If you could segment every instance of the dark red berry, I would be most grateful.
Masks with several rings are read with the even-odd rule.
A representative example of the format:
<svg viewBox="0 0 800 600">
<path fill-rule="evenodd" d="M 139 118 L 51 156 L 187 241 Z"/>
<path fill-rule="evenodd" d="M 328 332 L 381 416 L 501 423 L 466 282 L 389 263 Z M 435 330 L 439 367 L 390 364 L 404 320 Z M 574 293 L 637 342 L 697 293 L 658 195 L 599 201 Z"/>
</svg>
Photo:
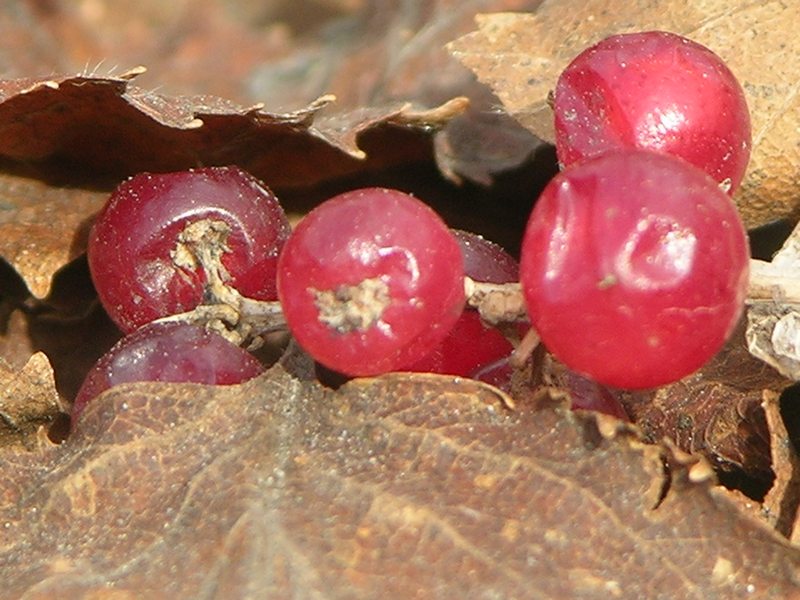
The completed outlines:
<svg viewBox="0 0 800 600">
<path fill-rule="evenodd" d="M 121 383 L 149 381 L 172 382 L 185 382 L 220 385 L 240 383 L 264 372 L 261 363 L 246 351 L 232 344 L 219 335 L 208 331 L 201 327 L 177 322 L 149 323 L 122 339 L 95 364 L 86 377 L 74 401 L 71 414 L 73 427 L 88 402 L 106 390 Z"/>
<path fill-rule="evenodd" d="M 466 308 L 447 336 L 435 349 L 420 360 L 409 366 L 408 370 L 418 372 L 428 372 L 470 377 L 485 366 L 509 355 L 514 350 L 511 342 L 496 328 L 484 324 L 475 310 Z M 518 281 L 518 262 L 498 245 L 476 234 L 458 230 L 452 230 L 462 252 L 465 268 L 465 275 L 477 281 L 497 284 Z"/>
<path fill-rule="evenodd" d="M 127 333 L 157 318 L 192 310 L 203 300 L 206 277 L 186 241 L 187 234 L 206 236 L 204 249 L 221 254 L 222 274 L 228 284 L 245 296 L 259 300 L 277 299 L 275 276 L 278 254 L 290 231 L 285 214 L 273 194 L 257 180 L 237 167 L 213 167 L 166 174 L 139 174 L 126 181 L 116 189 L 94 223 L 88 241 L 88 257 L 92 278 L 103 306 L 118 326 Z"/>
</svg>

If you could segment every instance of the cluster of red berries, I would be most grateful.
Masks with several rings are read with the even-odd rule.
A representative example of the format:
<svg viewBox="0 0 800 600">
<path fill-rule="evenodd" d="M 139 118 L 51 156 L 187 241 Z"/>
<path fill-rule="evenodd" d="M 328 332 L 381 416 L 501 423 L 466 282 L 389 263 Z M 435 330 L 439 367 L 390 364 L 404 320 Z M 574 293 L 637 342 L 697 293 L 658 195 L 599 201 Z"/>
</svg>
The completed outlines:
<svg viewBox="0 0 800 600">
<path fill-rule="evenodd" d="M 465 310 L 465 276 L 496 284 L 518 280 L 518 263 L 497 245 L 471 233 L 449 229 L 435 212 L 416 198 L 394 189 L 370 188 L 340 194 L 312 210 L 292 232 L 278 199 L 261 183 L 238 167 L 212 167 L 177 173 L 136 175 L 117 188 L 94 222 L 88 245 L 89 267 L 101 302 L 111 318 L 127 336 L 106 354 L 88 375 L 72 407 L 75 419 L 91 398 L 115 384 L 130 381 L 185 381 L 220 384 L 241 382 L 261 372 L 261 365 L 251 354 L 218 333 L 187 321 L 220 318 L 229 324 L 259 316 L 261 311 L 280 317 L 300 345 L 322 365 L 349 376 L 366 376 L 400 369 L 471 377 L 512 350 L 512 344 L 496 329 L 483 324 L 475 311 Z"/>
<path fill-rule="evenodd" d="M 558 79 L 553 98 L 557 156 L 564 170 L 551 181 L 532 211 L 522 246 L 521 277 L 530 319 L 547 348 L 566 365 L 606 385 L 622 388 L 648 388 L 676 381 L 701 367 L 722 347 L 741 315 L 747 290 L 749 250 L 745 229 L 730 197 L 741 183 L 749 158 L 751 139 L 750 119 L 743 90 L 724 62 L 707 48 L 673 33 L 646 32 L 613 36 L 584 51 L 571 62 Z"/>
<path fill-rule="evenodd" d="M 571 368 L 606 385 L 629 388 L 651 387 L 678 379 L 697 369 L 719 350 L 741 314 L 747 282 L 748 248 L 745 232 L 730 197 L 742 179 L 749 155 L 750 127 L 743 91 L 722 61 L 707 49 L 673 34 L 651 32 L 611 37 L 581 54 L 563 73 L 554 92 L 558 157 L 564 168 L 535 203 L 523 240 L 521 266 L 495 245 L 478 236 L 452 230 L 424 203 L 401 191 L 379 188 L 355 190 L 328 200 L 306 215 L 292 232 L 279 202 L 265 186 L 236 167 L 205 168 L 181 173 L 137 175 L 118 187 L 93 225 L 88 248 L 89 266 L 101 303 L 127 336 L 92 369 L 73 406 L 74 418 L 97 393 L 119 382 L 147 380 L 234 383 L 257 375 L 263 368 L 248 352 L 207 328 L 187 323 L 205 309 L 205 321 L 237 325 L 244 341 L 258 330 L 237 321 L 251 313 L 286 326 L 303 349 L 327 368 L 355 377 L 397 370 L 431 371 L 475 377 L 512 351 L 509 341 L 465 306 L 465 279 L 498 284 L 520 281 L 531 323 L 548 349 Z"/>
</svg>

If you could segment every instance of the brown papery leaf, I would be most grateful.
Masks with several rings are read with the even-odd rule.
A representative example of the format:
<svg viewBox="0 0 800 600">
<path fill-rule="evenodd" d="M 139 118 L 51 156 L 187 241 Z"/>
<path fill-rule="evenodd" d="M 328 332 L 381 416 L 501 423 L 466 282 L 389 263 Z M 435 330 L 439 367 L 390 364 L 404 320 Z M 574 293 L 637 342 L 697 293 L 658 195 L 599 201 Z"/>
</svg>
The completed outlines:
<svg viewBox="0 0 800 600">
<path fill-rule="evenodd" d="M 414 0 L 401 6 L 379 0 L 271 0 L 264 2 L 233 2 L 225 0 L 176 0 L 167 4 L 159 0 L 140 0 L 134 13 L 123 0 L 95 0 L 77 5 L 70 0 L 51 0 L 45 3 L 0 6 L 0 36 L 17 44 L 0 48 L 0 65 L 7 77 L 79 72 L 86 76 L 109 76 L 141 63 L 150 69 L 143 87 L 156 86 L 165 94 L 215 94 L 246 106 L 262 102 L 273 110 L 304 106 L 318 97 L 332 93 L 339 99 L 333 111 L 345 114 L 364 109 L 381 111 L 409 102 L 432 107 L 462 94 L 470 97 L 474 106 L 436 136 L 437 161 L 445 173 L 456 179 L 460 175 L 488 183 L 494 174 L 521 164 L 540 143 L 503 112 L 495 110 L 497 100 L 443 49 L 447 42 L 472 30 L 474 15 L 480 12 L 534 10 L 542 0 Z"/>
<path fill-rule="evenodd" d="M 84 252 L 90 218 L 105 202 L 108 193 L 77 188 L 61 187 L 7 171 L 0 174 L 0 255 L 18 273 L 33 296 L 42 299 L 49 295 L 53 278 L 57 271 Z"/>
<path fill-rule="evenodd" d="M 707 464 L 687 456 L 677 460 L 668 480 L 662 466 L 671 453 L 666 447 L 645 445 L 628 425 L 548 408 L 507 411 L 485 385 L 439 377 L 392 376 L 351 382 L 336 393 L 296 379 L 277 367 L 263 377 L 233 388 L 142 384 L 113 389 L 90 405 L 77 431 L 66 443 L 31 456 L 17 456 L 0 485 L 0 564 L 6 597 L 93 597 L 111 589 L 123 597 L 373 597 L 658 598 L 786 597 L 796 587 L 800 554 L 712 489 Z"/>
<path fill-rule="evenodd" d="M 433 130 L 464 110 L 467 100 L 456 98 L 431 111 L 417 110 L 407 103 L 333 116 L 328 123 L 316 114 L 336 100 L 334 96 L 322 96 L 304 108 L 280 114 L 264 112 L 261 105 L 247 107 L 215 96 L 167 97 L 130 86 L 129 81 L 144 71 L 140 68 L 116 77 L 67 77 L 0 81 L 0 154 L 16 161 L 66 162 L 97 174 L 128 175 L 138 172 L 175 170 L 200 165 L 235 163 L 269 181 L 273 186 L 310 185 L 322 179 L 358 170 L 365 154 L 357 145 L 357 138 L 363 131 L 381 124 Z M 403 155 L 403 149 L 387 148 L 382 160 L 391 163 Z"/>
<path fill-rule="evenodd" d="M 765 391 L 777 394 L 790 383 L 769 367 L 749 354 L 744 339 L 744 323 L 741 323 L 731 340 L 718 355 L 698 372 L 675 383 L 652 391 L 620 394 L 620 399 L 633 420 L 644 432 L 647 439 L 654 441 L 669 437 L 685 452 L 704 454 L 721 472 L 735 472 L 740 470 L 750 477 L 768 483 L 773 476 L 770 432 L 762 405 Z"/>
<path fill-rule="evenodd" d="M 764 500 L 762 513 L 770 525 L 796 544 L 800 538 L 800 530 L 798 526 L 800 499 L 800 487 L 797 482 L 800 471 L 800 459 L 788 433 L 786 424 L 780 412 L 779 396 L 775 393 L 765 392 L 762 404 L 770 432 L 770 444 L 775 482 Z"/>
<path fill-rule="evenodd" d="M 0 445 L 4 452 L 10 452 L 15 445 L 31 449 L 47 438 L 42 429 L 51 423 L 65 409 L 56 390 L 52 368 L 46 356 L 42 352 L 34 353 L 21 370 L 17 370 L 0 360 Z"/>
<path fill-rule="evenodd" d="M 624 10 L 611 0 L 544 1 L 534 14 L 488 14 L 477 17 L 479 30 L 449 44 L 450 51 L 473 71 L 502 101 L 508 112 L 534 133 L 544 139 L 553 140 L 552 114 L 547 104 L 548 94 L 555 86 L 559 73 L 580 51 L 611 34 L 655 29 L 666 30 L 684 35 L 710 48 L 725 60 L 745 89 L 751 113 L 753 129 L 753 149 L 748 173 L 736 198 L 746 224 L 751 228 L 782 217 L 799 217 L 800 211 L 796 183 L 800 174 L 800 103 L 796 73 L 800 67 L 800 39 L 796 34 L 796 25 L 800 20 L 800 3 L 769 1 L 762 2 L 714 0 L 698 3 L 675 0 L 636 0 L 625 4 Z"/>
</svg>

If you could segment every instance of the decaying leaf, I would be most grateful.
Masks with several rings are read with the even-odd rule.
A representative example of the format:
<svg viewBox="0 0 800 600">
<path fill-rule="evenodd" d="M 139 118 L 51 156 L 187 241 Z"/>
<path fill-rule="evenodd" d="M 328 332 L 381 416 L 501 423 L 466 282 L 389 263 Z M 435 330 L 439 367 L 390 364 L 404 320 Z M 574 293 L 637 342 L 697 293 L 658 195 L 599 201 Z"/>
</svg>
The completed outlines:
<svg viewBox="0 0 800 600">
<path fill-rule="evenodd" d="M 790 594 L 797 582 L 800 553 L 714 491 L 702 461 L 682 456 L 667 480 L 662 466 L 670 450 L 643 443 L 632 428 L 621 423 L 601 425 L 592 418 L 550 408 L 507 411 L 483 386 L 441 377 L 392 376 L 349 383 L 337 393 L 294 378 L 277 367 L 268 375 L 236 388 L 139 384 L 116 388 L 92 403 L 76 433 L 63 445 L 13 459 L 14 470 L 0 482 L 0 572 L 4 573 L 4 593 L 11 597 L 90 596 L 110 588 L 127 596 L 228 597 L 508 597 L 527 598 L 624 597 L 767 598 Z"/>
<path fill-rule="evenodd" d="M 508 112 L 539 137 L 553 140 L 552 116 L 546 100 L 561 71 L 581 50 L 611 34 L 654 29 L 667 30 L 687 36 L 709 47 L 725 60 L 744 87 L 750 107 L 753 127 L 753 150 L 748 174 L 736 197 L 746 225 L 757 226 L 781 217 L 800 217 L 800 205 L 795 188 L 800 172 L 800 101 L 797 93 L 800 43 L 795 30 L 800 18 L 800 4 L 775 0 L 763 2 L 712 0 L 700 3 L 690 3 L 679 0 L 639 0 L 626 3 L 623 11 L 611 0 L 593 0 L 577 2 L 547 0 L 532 14 L 488 14 L 477 17 L 478 30 L 450 44 L 450 51 L 473 71 L 502 101 Z"/>
<path fill-rule="evenodd" d="M 762 514 L 769 524 L 782 534 L 796 543 L 800 537 L 800 530 L 797 526 L 798 510 L 800 503 L 800 486 L 798 486 L 798 475 L 800 475 L 800 460 L 789 436 L 786 425 L 780 411 L 779 394 L 765 392 L 762 405 L 770 433 L 770 445 L 772 457 L 772 468 L 775 474 L 775 480 L 763 503 Z"/>
<path fill-rule="evenodd" d="M 335 115 L 327 122 L 316 115 L 336 98 L 324 95 L 302 109 L 279 114 L 263 112 L 261 104 L 248 107 L 214 96 L 168 97 L 133 87 L 128 81 L 141 73 L 140 68 L 116 77 L 92 77 L 84 76 L 0 81 L 0 154 L 17 161 L 64 162 L 96 173 L 117 175 L 148 171 L 174 170 L 202 164 L 227 164 L 233 162 L 269 181 L 273 186 L 310 185 L 322 179 L 356 170 L 365 153 L 355 145 L 359 133 L 382 123 L 434 129 L 463 110 L 467 101 L 456 98 L 430 113 L 416 110 L 407 103 Z M 397 148 L 389 148 L 383 160 L 397 160 Z"/>
<path fill-rule="evenodd" d="M 678 382 L 647 392 L 620 393 L 620 399 L 633 420 L 644 432 L 647 439 L 657 441 L 666 436 L 674 440 L 681 451 L 704 454 L 722 472 L 741 471 L 753 478 L 767 483 L 773 478 L 770 433 L 762 405 L 765 391 L 777 394 L 790 383 L 765 364 L 749 355 L 745 342 L 742 324 L 729 342 L 715 358 L 698 372 Z"/>
<path fill-rule="evenodd" d="M 425 106 L 438 105 L 458 95 L 470 95 L 476 106 L 458 120 L 453 136 L 446 130 L 437 137 L 437 159 L 446 173 L 488 182 L 494 173 L 518 166 L 540 143 L 501 111 L 493 110 L 497 100 L 474 84 L 470 74 L 445 53 L 444 44 L 470 30 L 476 12 L 535 9 L 542 0 L 490 0 L 411 2 L 401 11 L 396 5 L 374 1 L 341 3 L 311 0 L 301 3 L 278 0 L 256 5 L 215 1 L 162 3 L 144 0 L 134 16 L 120 0 L 100 0 L 78 7 L 66 0 L 57 0 L 15 11 L 0 22 L 0 31 L 13 39 L 37 25 L 40 35 L 28 35 L 20 44 L 38 59 L 34 69 L 26 60 L 18 64 L 0 52 L 0 64 L 7 64 L 6 77 L 79 72 L 88 77 L 110 77 L 136 64 L 145 64 L 152 72 L 148 85 L 156 85 L 168 93 L 209 94 L 230 98 L 245 106 L 264 103 L 274 108 L 301 107 L 318 97 L 332 93 L 339 98 L 334 112 L 351 115 L 364 109 L 386 111 L 410 101 Z M 474 144 L 475 136 L 492 138 L 492 144 Z"/>
<path fill-rule="evenodd" d="M 361 9 L 342 16 L 324 28 L 325 35 L 307 36 L 299 40 L 300 46 L 291 56 L 283 60 L 266 62 L 251 75 L 250 93 L 277 105 L 292 104 L 299 89 L 309 97 L 332 92 L 344 107 L 363 107 L 393 101 L 410 99 L 429 105 L 438 104 L 454 96 L 467 95 L 471 103 L 469 110 L 451 121 L 435 137 L 436 162 L 445 174 L 455 180 L 465 178 L 488 185 L 498 173 L 517 167 L 529 158 L 541 142 L 496 107 L 498 99 L 482 86 L 476 83 L 470 73 L 449 56 L 444 47 L 447 42 L 471 30 L 475 13 L 502 10 L 528 11 L 537 9 L 542 0 L 428 0 L 406 3 L 403 7 L 385 2 L 365 2 Z"/>
<path fill-rule="evenodd" d="M 41 428 L 51 423 L 59 414 L 64 412 L 64 407 L 56 390 L 53 375 L 53 371 L 47 358 L 43 353 L 35 353 L 19 372 L 0 360 L 0 447 L 15 445 L 31 448 L 46 437 Z"/>
<path fill-rule="evenodd" d="M 63 187 L 6 171 L 0 174 L 0 256 L 16 270 L 34 297 L 42 299 L 49 295 L 54 274 L 85 251 L 86 237 L 91 217 L 102 205 L 107 197 L 107 193 L 76 188 Z"/>
</svg>

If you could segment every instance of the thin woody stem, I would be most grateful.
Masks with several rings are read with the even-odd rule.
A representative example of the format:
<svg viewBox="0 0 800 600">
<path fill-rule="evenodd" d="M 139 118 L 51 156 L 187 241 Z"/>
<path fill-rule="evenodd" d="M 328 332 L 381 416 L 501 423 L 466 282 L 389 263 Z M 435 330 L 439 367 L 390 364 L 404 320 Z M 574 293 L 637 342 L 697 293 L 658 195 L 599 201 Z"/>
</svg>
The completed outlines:
<svg viewBox="0 0 800 600">
<path fill-rule="evenodd" d="M 778 301 L 786 303 L 800 303 L 800 272 L 795 275 L 787 275 L 788 271 L 785 266 L 754 259 L 750 263 L 750 277 L 747 300 L 749 304 L 756 301 Z"/>
</svg>

